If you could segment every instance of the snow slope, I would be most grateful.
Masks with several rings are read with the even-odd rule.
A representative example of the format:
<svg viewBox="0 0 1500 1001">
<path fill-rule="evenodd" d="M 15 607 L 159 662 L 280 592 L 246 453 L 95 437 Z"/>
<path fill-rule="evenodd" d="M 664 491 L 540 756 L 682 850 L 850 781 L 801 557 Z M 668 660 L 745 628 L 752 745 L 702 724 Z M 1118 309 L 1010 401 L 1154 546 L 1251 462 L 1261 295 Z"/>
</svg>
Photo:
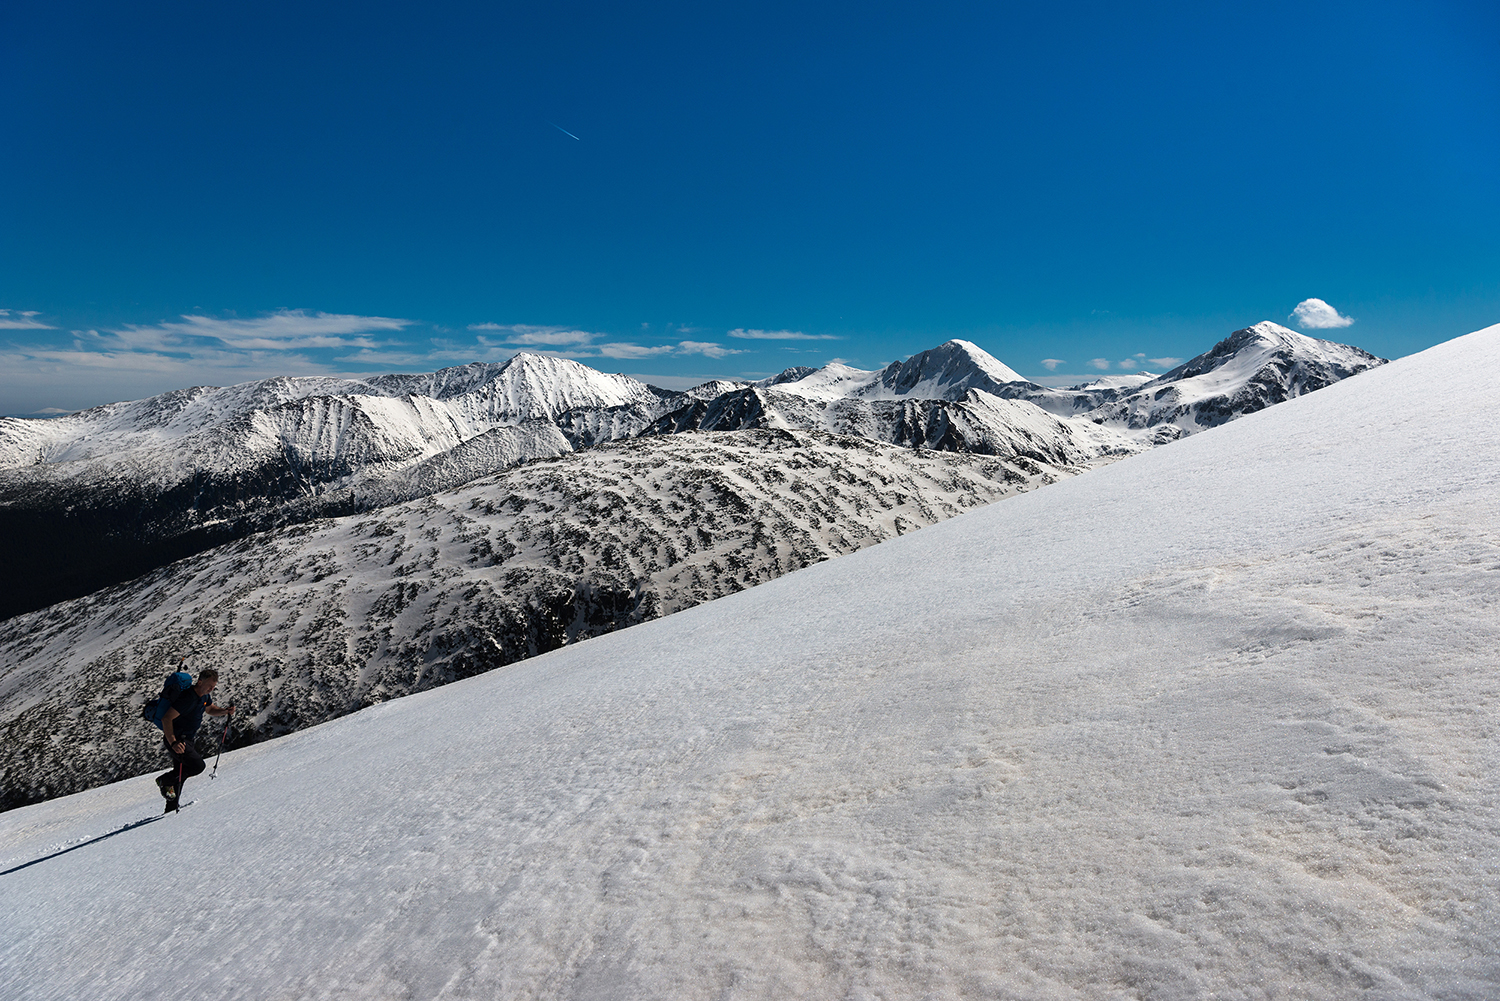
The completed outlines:
<svg viewBox="0 0 1500 1001">
<path fill-rule="evenodd" d="M 148 777 L 0 815 L 0 993 L 11 999 L 155 998 L 167 942 L 192 956 L 173 971 L 179 994 L 225 998 L 778 998 L 782 997 L 1193 998 L 1486 998 L 1500 993 L 1500 746 L 1496 743 L 1500 633 L 1500 327 L 1494 327 L 1168 446 L 706 605 L 226 756 L 218 780 L 188 786 L 195 805 L 169 820 L 123 829 L 159 808 Z"/>
<path fill-rule="evenodd" d="M 280 736 L 379 702 L 503 666 L 574 641 L 665 615 L 946 519 L 971 508 L 1081 472 L 1079 468 L 906 448 L 810 432 L 749 431 L 638 439 L 525 465 L 442 493 L 412 489 L 415 500 L 360 515 L 262 533 L 172 564 L 129 583 L 0 622 L 0 809 L 102 784 L 151 768 L 160 753 L 159 738 L 136 718 L 140 706 L 183 653 L 196 668 L 212 667 L 236 677 L 243 740 Z"/>
</svg>

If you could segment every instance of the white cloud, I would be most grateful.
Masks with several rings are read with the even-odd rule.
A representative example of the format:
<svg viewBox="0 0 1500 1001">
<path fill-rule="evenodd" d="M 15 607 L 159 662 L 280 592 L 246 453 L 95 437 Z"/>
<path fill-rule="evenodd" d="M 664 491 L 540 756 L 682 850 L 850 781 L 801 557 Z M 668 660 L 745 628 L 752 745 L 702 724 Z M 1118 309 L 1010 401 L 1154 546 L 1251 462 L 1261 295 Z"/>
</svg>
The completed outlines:
<svg viewBox="0 0 1500 1001">
<path fill-rule="evenodd" d="M 1129 371 L 1141 367 L 1141 362 L 1132 358 L 1122 360 L 1118 362 L 1118 367 L 1123 370 Z"/>
<path fill-rule="evenodd" d="M 1041 365 L 1051 371 L 1055 371 L 1061 365 L 1066 364 L 1065 360 L 1049 358 L 1040 361 Z"/>
<path fill-rule="evenodd" d="M 676 348 L 679 354 L 699 354 L 712 358 L 722 358 L 729 355 L 745 353 L 742 349 L 731 349 L 719 344 L 711 342 L 681 341 Z"/>
<path fill-rule="evenodd" d="M 194 315 L 183 315 L 180 322 L 164 322 L 153 325 L 129 325 L 107 332 L 130 350 L 187 351 L 196 345 L 216 341 L 228 348 L 239 350 L 285 350 L 375 345 L 368 337 L 356 336 L 378 331 L 400 331 L 413 322 L 409 320 L 284 309 L 255 319 L 225 319 Z"/>
<path fill-rule="evenodd" d="M 592 344 L 600 335 L 585 331 L 565 327 L 537 326 L 519 324 L 507 325 L 484 323 L 468 325 L 470 331 L 498 332 L 506 335 L 497 342 L 502 343 L 527 346 L 559 346 Z"/>
<path fill-rule="evenodd" d="M 40 314 L 36 311 L 14 311 L 7 309 L 0 309 L 0 329 L 57 329 L 49 325 L 33 319 Z"/>
<path fill-rule="evenodd" d="M 614 342 L 598 345 L 598 356 L 621 359 L 639 359 L 674 351 L 674 346 L 670 345 L 654 346 L 646 346 L 625 342 Z M 586 357 L 592 355 L 582 355 Z"/>
<path fill-rule="evenodd" d="M 1097 358 L 1089 360 L 1088 364 L 1093 367 L 1100 370 L 1107 370 L 1111 364 L 1110 360 L 1103 358 Z"/>
<path fill-rule="evenodd" d="M 1333 306 L 1318 298 L 1309 298 L 1299 303 L 1288 318 L 1304 329 L 1328 329 L 1348 327 L 1355 322 L 1354 318 L 1341 315 Z"/>
<path fill-rule="evenodd" d="M 1172 368 L 1182 363 L 1185 359 L 1173 357 L 1148 358 L 1147 360 L 1153 365 L 1163 368 Z"/>
<path fill-rule="evenodd" d="M 740 339 L 769 340 L 831 340 L 840 338 L 833 335 L 817 335 L 807 334 L 799 331 L 781 330 L 767 330 L 737 328 L 728 332 L 729 337 Z"/>
</svg>

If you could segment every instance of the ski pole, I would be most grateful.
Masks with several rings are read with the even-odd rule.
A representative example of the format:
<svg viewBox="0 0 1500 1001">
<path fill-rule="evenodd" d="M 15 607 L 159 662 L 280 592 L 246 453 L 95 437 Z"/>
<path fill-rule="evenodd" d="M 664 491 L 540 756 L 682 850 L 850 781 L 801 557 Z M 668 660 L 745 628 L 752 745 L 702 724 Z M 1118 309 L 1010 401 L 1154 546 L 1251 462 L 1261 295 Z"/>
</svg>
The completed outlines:
<svg viewBox="0 0 1500 1001">
<path fill-rule="evenodd" d="M 210 777 L 211 780 L 216 777 L 216 773 L 220 757 L 222 752 L 229 727 L 232 720 L 232 710 L 226 717 L 226 722 L 221 733 L 221 739 L 218 751 Z"/>
</svg>

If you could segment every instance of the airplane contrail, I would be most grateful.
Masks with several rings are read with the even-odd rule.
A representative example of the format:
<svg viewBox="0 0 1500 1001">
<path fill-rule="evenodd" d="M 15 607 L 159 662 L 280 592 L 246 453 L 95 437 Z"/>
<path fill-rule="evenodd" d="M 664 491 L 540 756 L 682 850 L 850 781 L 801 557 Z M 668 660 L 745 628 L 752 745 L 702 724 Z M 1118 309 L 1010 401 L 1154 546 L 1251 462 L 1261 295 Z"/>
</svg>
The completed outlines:
<svg viewBox="0 0 1500 1001">
<path fill-rule="evenodd" d="M 577 136 L 557 125 L 549 121 L 548 124 L 551 124 L 560 131 L 576 140 L 581 141 Z"/>
</svg>

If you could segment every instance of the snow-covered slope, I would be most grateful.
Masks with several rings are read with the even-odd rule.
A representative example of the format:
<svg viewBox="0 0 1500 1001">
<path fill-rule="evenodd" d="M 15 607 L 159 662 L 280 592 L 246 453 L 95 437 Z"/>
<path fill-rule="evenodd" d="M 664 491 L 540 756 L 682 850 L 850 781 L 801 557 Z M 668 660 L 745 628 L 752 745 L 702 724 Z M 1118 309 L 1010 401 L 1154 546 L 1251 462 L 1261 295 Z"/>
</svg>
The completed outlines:
<svg viewBox="0 0 1500 1001">
<path fill-rule="evenodd" d="M 256 707 L 241 721 L 241 740 L 295 731 L 371 704 L 502 666 L 578 639 L 647 620 L 755 585 L 1079 471 L 1069 467 L 914 449 L 808 432 L 752 431 L 640 439 L 524 466 L 443 494 L 411 483 L 403 499 L 425 498 L 360 516 L 254 536 L 173 564 L 139 580 L 0 623 L 0 808 L 137 774 L 154 762 L 160 748 L 134 714 L 180 653 L 236 676 L 241 700 Z M 502 440 L 517 430 L 502 427 L 474 441 Z"/>
<path fill-rule="evenodd" d="M 0 815 L 0 993 L 18 1000 L 157 997 L 165 942 L 192 950 L 173 975 L 179 994 L 225 998 L 899 998 L 1488 998 L 1500 993 L 1500 748 L 1495 739 L 1500 633 L 1500 326 L 1187 439 L 703 606 L 225 756 L 217 781 L 190 783 L 188 811 L 141 827 L 160 802 L 148 776 Z"/>
<path fill-rule="evenodd" d="M 1143 431 L 1154 429 L 1152 440 L 1163 441 L 1222 423 L 1326 386 L 1385 362 L 1360 348 L 1306 336 L 1266 320 L 1232 334 L 1206 353 L 1146 383 L 1119 399 L 1102 405 L 1084 416 L 1099 423 Z"/>
</svg>

